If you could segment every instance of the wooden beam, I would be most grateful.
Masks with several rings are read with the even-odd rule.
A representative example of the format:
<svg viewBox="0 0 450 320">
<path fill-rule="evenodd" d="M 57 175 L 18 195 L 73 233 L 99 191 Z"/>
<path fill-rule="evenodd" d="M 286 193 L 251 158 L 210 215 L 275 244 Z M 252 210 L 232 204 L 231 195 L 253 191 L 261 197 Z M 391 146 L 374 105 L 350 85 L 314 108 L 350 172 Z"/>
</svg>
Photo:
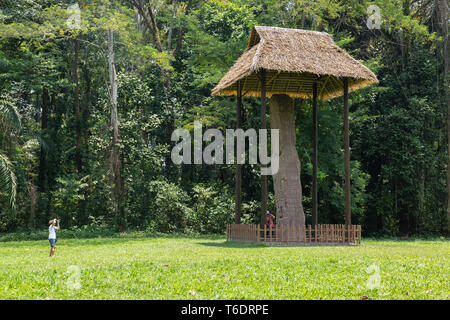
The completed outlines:
<svg viewBox="0 0 450 320">
<path fill-rule="evenodd" d="M 312 199 L 312 221 L 311 223 L 314 227 L 317 223 L 318 219 L 318 215 L 317 210 L 318 212 L 317 181 L 317 177 L 318 155 L 318 125 L 317 102 L 317 86 L 318 88 L 317 82 L 313 84 L 313 164 Z"/>
<path fill-rule="evenodd" d="M 348 93 L 348 78 L 344 78 L 343 82 L 344 86 L 344 142 L 345 158 L 344 162 L 345 176 L 345 186 L 344 190 L 345 194 L 345 224 L 349 226 L 351 225 L 351 200 L 350 195 L 351 197 L 350 190 L 350 152 L 349 129 L 349 116 Z"/>
<path fill-rule="evenodd" d="M 244 80 L 244 82 L 241 88 L 241 90 L 246 87 L 246 84 L 248 77 L 245 77 Z M 247 89 L 247 93 L 249 90 L 250 89 Z"/>
<path fill-rule="evenodd" d="M 236 161 L 235 174 L 235 224 L 240 224 L 241 220 L 241 196 L 242 174 L 242 165 Z M 237 81 L 237 87 L 236 122 L 236 129 L 240 129 L 242 125 L 241 115 L 242 113 L 241 108 L 242 110 L 242 94 L 241 81 Z M 236 160 L 238 156 L 236 153 Z"/>
<path fill-rule="evenodd" d="M 266 226 L 267 199 L 268 195 L 267 186 L 267 175 L 261 175 L 261 226 Z M 266 129 L 266 72 L 263 68 L 261 71 L 261 125 L 261 129 Z"/>
<path fill-rule="evenodd" d="M 245 93 L 241 95 L 244 96 L 251 90 L 246 90 L 248 91 L 244 92 Z"/>
<path fill-rule="evenodd" d="M 321 87 L 319 94 L 320 99 L 322 99 L 323 94 L 325 90 L 326 86 L 330 80 L 330 77 L 326 77 L 328 78 L 324 81 L 322 86 Z"/>
<path fill-rule="evenodd" d="M 279 72 L 277 72 L 273 78 L 272 77 L 268 83 L 269 84 L 271 84 L 271 91 L 273 91 L 273 88 L 277 78 L 279 76 Z"/>
</svg>

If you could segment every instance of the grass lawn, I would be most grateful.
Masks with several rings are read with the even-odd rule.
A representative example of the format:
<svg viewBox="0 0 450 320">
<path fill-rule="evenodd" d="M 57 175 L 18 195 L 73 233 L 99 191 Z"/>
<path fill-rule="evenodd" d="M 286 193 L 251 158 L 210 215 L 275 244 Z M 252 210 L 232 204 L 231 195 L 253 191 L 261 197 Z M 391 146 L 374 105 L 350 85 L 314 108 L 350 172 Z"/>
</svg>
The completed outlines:
<svg viewBox="0 0 450 320">
<path fill-rule="evenodd" d="M 0 299 L 360 299 L 364 296 L 374 299 L 450 299 L 450 243 L 443 241 L 409 241 L 405 242 L 365 240 L 358 247 L 275 247 L 227 242 L 222 238 L 212 240 L 207 238 L 175 238 L 145 238 L 59 239 L 55 258 L 48 258 L 49 245 L 47 240 L 38 241 L 0 242 Z"/>
</svg>

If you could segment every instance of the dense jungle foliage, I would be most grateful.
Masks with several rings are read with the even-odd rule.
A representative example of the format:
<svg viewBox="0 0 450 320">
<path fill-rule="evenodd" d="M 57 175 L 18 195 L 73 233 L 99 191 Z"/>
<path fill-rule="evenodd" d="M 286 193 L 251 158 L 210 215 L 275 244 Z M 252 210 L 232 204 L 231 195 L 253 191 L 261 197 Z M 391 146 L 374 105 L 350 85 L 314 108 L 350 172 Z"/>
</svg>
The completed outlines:
<svg viewBox="0 0 450 320">
<path fill-rule="evenodd" d="M 447 0 L 183 0 L 91 0 L 0 0 L 0 233 L 45 227 L 49 218 L 59 217 L 63 227 L 75 229 L 88 225 L 103 226 L 120 230 L 142 230 L 168 233 L 175 232 L 222 233 L 234 215 L 234 165 L 175 165 L 170 159 L 172 130 L 183 127 L 191 130 L 194 119 L 203 121 L 204 128 L 234 129 L 236 118 L 235 97 L 211 97 L 210 91 L 246 48 L 250 31 L 255 24 L 329 32 L 337 44 L 376 73 L 380 83 L 350 94 L 352 206 L 352 222 L 362 224 L 366 235 L 408 235 L 443 234 L 448 233 L 448 107 L 448 10 Z M 337 98 L 319 105 L 319 223 L 344 223 L 343 99 Z M 312 134 L 312 102 L 296 100 L 297 147 L 302 167 L 301 175 L 306 221 L 311 220 Z M 255 222 L 259 220 L 260 180 L 258 164 L 243 166 L 243 222 Z M 246 129 L 260 127 L 260 99 L 245 97 L 243 125 Z M 378 6 L 381 19 L 380 29 L 369 29 L 367 22 L 375 13 L 367 9 L 372 5 Z M 272 179 L 269 179 L 269 209 L 274 211 Z M 77 23 L 76 3 L 80 9 L 79 28 L 70 27 Z"/>
</svg>

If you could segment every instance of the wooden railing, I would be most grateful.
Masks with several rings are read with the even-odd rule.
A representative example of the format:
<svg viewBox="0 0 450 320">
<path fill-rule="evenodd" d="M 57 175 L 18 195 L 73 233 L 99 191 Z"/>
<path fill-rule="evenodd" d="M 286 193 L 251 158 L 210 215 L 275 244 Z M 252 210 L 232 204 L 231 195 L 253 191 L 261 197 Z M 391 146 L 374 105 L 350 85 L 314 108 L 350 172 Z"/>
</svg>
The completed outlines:
<svg viewBox="0 0 450 320">
<path fill-rule="evenodd" d="M 321 245 L 356 244 L 360 244 L 361 240 L 361 225 L 343 225 L 325 224 L 312 226 L 310 225 L 305 226 L 297 225 L 278 225 L 274 227 L 240 224 L 231 224 L 227 226 L 227 240 L 231 241 L 252 242 L 256 243 L 260 242 L 267 243 L 291 245 L 300 244 L 305 245 L 309 244 L 314 245 Z"/>
</svg>

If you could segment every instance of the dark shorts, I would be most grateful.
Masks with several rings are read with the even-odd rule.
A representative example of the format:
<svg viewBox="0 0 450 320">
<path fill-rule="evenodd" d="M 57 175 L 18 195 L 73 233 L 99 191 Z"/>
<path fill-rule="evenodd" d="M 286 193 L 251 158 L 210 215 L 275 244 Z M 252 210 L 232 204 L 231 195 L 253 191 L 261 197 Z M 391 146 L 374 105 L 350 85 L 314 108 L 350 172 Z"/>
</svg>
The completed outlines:
<svg viewBox="0 0 450 320">
<path fill-rule="evenodd" d="M 50 245 L 53 247 L 56 245 L 57 239 L 49 239 Z"/>
</svg>

